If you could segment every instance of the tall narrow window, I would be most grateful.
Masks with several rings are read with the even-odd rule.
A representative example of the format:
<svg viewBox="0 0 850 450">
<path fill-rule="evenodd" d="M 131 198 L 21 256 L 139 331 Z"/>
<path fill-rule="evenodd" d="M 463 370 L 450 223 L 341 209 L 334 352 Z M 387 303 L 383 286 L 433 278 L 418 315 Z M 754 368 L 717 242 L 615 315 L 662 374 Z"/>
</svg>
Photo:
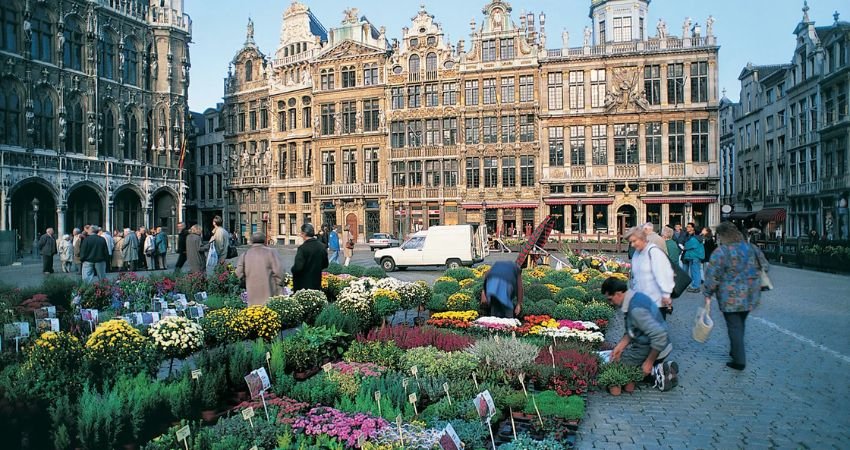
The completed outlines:
<svg viewBox="0 0 850 450">
<path fill-rule="evenodd" d="M 253 81 L 253 61 L 249 60 L 245 62 L 244 67 L 244 72 L 245 82 L 249 82 Z"/>
<path fill-rule="evenodd" d="M 458 101 L 458 82 L 448 82 L 442 84 L 443 94 L 443 105 L 446 106 L 456 105 Z"/>
<path fill-rule="evenodd" d="M 502 77 L 501 80 L 501 96 L 500 103 L 515 103 L 515 77 Z"/>
<path fill-rule="evenodd" d="M 484 164 L 484 188 L 492 188 L 497 187 L 498 183 L 498 157 L 485 157 L 483 162 Z"/>
<path fill-rule="evenodd" d="M 502 187 L 516 187 L 516 158 L 512 156 L 502 157 Z"/>
<path fill-rule="evenodd" d="M 470 80 L 465 82 L 465 105 L 469 106 L 478 105 L 479 99 L 478 80 Z"/>
<path fill-rule="evenodd" d="M 496 143 L 498 136 L 497 117 L 483 117 L 483 143 Z"/>
<path fill-rule="evenodd" d="M 501 142 L 506 143 L 512 143 L 516 142 L 516 135 L 517 131 L 516 122 L 516 116 L 511 115 L 509 116 L 502 116 L 500 120 L 501 120 Z"/>
<path fill-rule="evenodd" d="M 438 84 L 436 83 L 425 84 L 425 107 L 434 107 L 438 106 L 439 93 L 438 92 Z"/>
<path fill-rule="evenodd" d="M 693 120 L 692 123 L 691 137 L 692 143 L 692 162 L 708 162 L 708 120 Z"/>
<path fill-rule="evenodd" d="M 660 65 L 649 65 L 644 67 L 644 89 L 647 101 L 650 105 L 660 105 L 661 101 L 660 82 L 661 84 L 660 69 Z"/>
<path fill-rule="evenodd" d="M 288 152 L 289 154 L 289 163 L 288 178 L 294 178 L 298 177 L 298 160 L 297 143 L 290 143 Z M 308 144 L 310 143 L 305 143 L 304 146 L 305 146 L 304 150 L 306 154 Z M 312 154 L 309 158 L 310 162 L 310 168 L 312 164 Z M 304 166 L 305 170 L 307 166 Z M 307 158 L 305 155 L 305 159 Z"/>
<path fill-rule="evenodd" d="M 17 12 L 13 9 L 11 2 L 5 2 L 0 8 L 0 48 L 5 51 L 17 53 L 18 49 L 18 28 L 20 23 Z"/>
<path fill-rule="evenodd" d="M 585 101 L 584 78 L 584 71 L 571 71 L 569 74 L 569 109 L 583 109 Z"/>
<path fill-rule="evenodd" d="M 549 73 L 547 78 L 548 82 L 547 90 L 548 96 L 548 109 L 553 110 L 563 110 L 563 75 L 559 72 L 555 72 L 553 73 Z"/>
<path fill-rule="evenodd" d="M 456 145 L 457 141 L 457 131 L 458 125 L 457 118 L 443 118 L 442 121 L 442 141 L 443 145 Z"/>
<path fill-rule="evenodd" d="M 425 119 L 425 146 L 435 146 L 440 145 L 441 141 L 440 124 L 440 119 Z"/>
<path fill-rule="evenodd" d="M 437 160 L 430 160 L 425 162 L 425 187 L 440 187 L 441 165 L 441 161 Z"/>
<path fill-rule="evenodd" d="M 423 131 L 423 125 L 422 120 L 411 120 L 406 123 L 407 127 L 407 131 L 408 147 L 422 147 Z"/>
<path fill-rule="evenodd" d="M 613 21 L 614 31 L 614 42 L 621 42 L 628 41 L 632 40 L 632 17 L 616 17 Z"/>
<path fill-rule="evenodd" d="M 520 102 L 530 102 L 534 100 L 534 77 L 530 75 L 520 76 Z"/>
<path fill-rule="evenodd" d="M 423 181 L 422 166 L 422 161 L 415 160 L 408 162 L 408 180 L 409 186 L 421 186 Z"/>
<path fill-rule="evenodd" d="M 127 129 L 125 134 L 124 153 L 124 159 L 140 159 L 139 152 L 139 126 L 138 119 L 135 113 L 128 112 L 125 116 L 125 122 Z"/>
<path fill-rule="evenodd" d="M 496 39 L 491 39 L 489 40 L 482 40 L 482 61 L 485 62 L 496 61 Z"/>
<path fill-rule="evenodd" d="M 406 140 L 405 137 L 405 125 L 404 121 L 393 121 L 390 126 L 391 130 L 391 144 L 392 148 L 404 148 Z"/>
<path fill-rule="evenodd" d="M 409 72 L 411 74 L 419 74 L 421 68 L 420 65 L 420 58 L 417 54 L 413 54 L 408 58 Z"/>
<path fill-rule="evenodd" d="M 638 163 L 638 124 L 614 124 L 614 138 L 615 164 L 625 165 Z"/>
<path fill-rule="evenodd" d="M 369 147 L 364 149 L 364 183 L 371 184 L 379 183 L 379 148 L 375 147 Z"/>
<path fill-rule="evenodd" d="M 341 134 L 350 134 L 356 132 L 356 114 L 357 114 L 355 101 L 346 101 L 342 103 L 342 127 Z"/>
<path fill-rule="evenodd" d="M 701 62 L 695 62 L 690 64 L 691 78 L 691 103 L 703 103 L 708 101 L 708 62 L 703 61 Z"/>
<path fill-rule="evenodd" d="M 671 163 L 685 163 L 684 150 L 684 121 L 672 121 L 668 123 L 668 139 L 669 161 Z"/>
<path fill-rule="evenodd" d="M 408 108 L 417 108 L 421 107 L 421 90 L 422 86 L 418 85 L 413 85 L 407 87 L 408 103 Z"/>
<path fill-rule="evenodd" d="M 591 70 L 590 76 L 591 86 L 591 107 L 595 108 L 604 106 L 606 89 L 606 73 L 604 69 L 600 69 L 596 70 Z"/>
<path fill-rule="evenodd" d="M 585 126 L 572 126 L 570 129 L 570 161 L 572 166 L 584 166 L 586 163 L 585 140 Z"/>
<path fill-rule="evenodd" d="M 442 179 L 444 187 L 456 187 L 458 183 L 458 161 L 456 159 L 443 161 L 443 175 Z"/>
<path fill-rule="evenodd" d="M 343 149 L 343 183 L 348 184 L 352 184 L 357 182 L 357 157 L 356 159 L 357 149 Z"/>
<path fill-rule="evenodd" d="M 97 63 L 98 75 L 103 78 L 114 79 L 115 51 L 115 43 L 112 34 L 104 31 L 98 43 L 98 59 Z"/>
<path fill-rule="evenodd" d="M 322 135 L 331 135 L 335 134 L 335 104 L 323 104 L 321 107 L 321 129 Z"/>
<path fill-rule="evenodd" d="M 302 97 L 302 128 L 308 129 L 312 127 L 312 114 L 311 101 L 310 97 L 304 96 L 306 97 Z"/>
<path fill-rule="evenodd" d="M 124 83 L 135 86 L 138 86 L 138 79 L 139 63 L 138 50 L 134 39 L 130 38 L 125 40 L 124 49 L 123 48 L 124 59 L 123 74 L 123 79 Z"/>
<path fill-rule="evenodd" d="M 431 52 L 426 55 L 426 72 L 435 76 L 438 69 L 438 58 L 436 53 Z"/>
<path fill-rule="evenodd" d="M 684 104 L 684 76 L 683 69 L 684 65 L 680 62 L 675 64 L 668 64 L 667 71 L 667 99 L 669 104 Z"/>
<path fill-rule="evenodd" d="M 31 24 L 31 54 L 33 59 L 49 62 L 53 61 L 53 47 L 54 35 L 51 30 L 51 22 L 48 17 L 44 7 L 37 7 L 30 20 Z"/>
<path fill-rule="evenodd" d="M 564 166 L 564 142 L 563 127 L 549 127 L 548 130 L 549 156 L 549 166 Z"/>
<path fill-rule="evenodd" d="M 391 166 L 392 176 L 392 183 L 393 187 L 402 187 L 406 186 L 406 163 L 403 161 L 396 162 L 392 162 Z"/>
<path fill-rule="evenodd" d="M 391 107 L 393 110 L 404 109 L 404 91 L 402 87 L 392 87 L 391 90 Z"/>
<path fill-rule="evenodd" d="M 68 108 L 66 147 L 68 152 L 75 153 L 84 153 L 84 137 L 83 133 L 84 127 L 84 121 L 82 107 L 79 99 L 75 99 Z"/>
<path fill-rule="evenodd" d="M 110 108 L 104 108 L 103 113 L 103 126 L 99 156 L 111 157 L 115 156 L 115 120 L 113 112 Z"/>
<path fill-rule="evenodd" d="M 465 134 L 464 138 L 466 144 L 476 144 L 480 143 L 479 127 L 480 123 L 479 118 L 465 118 Z"/>
<path fill-rule="evenodd" d="M 606 125 L 591 125 L 592 135 L 592 164 L 596 166 L 605 166 L 608 164 L 607 141 L 607 129 Z"/>
<path fill-rule="evenodd" d="M 288 176 L 288 159 L 287 146 L 284 144 L 278 146 L 278 162 L 279 166 L 278 171 L 278 179 L 286 179 Z M 281 199 L 278 203 L 282 204 L 284 203 Z M 278 195 L 282 198 L 283 194 Z"/>
<path fill-rule="evenodd" d="M 260 107 L 260 129 L 267 129 L 268 127 L 268 110 L 267 106 L 264 102 Z"/>
<path fill-rule="evenodd" d="M 535 156 L 520 156 L 520 182 L 522 187 L 533 187 L 535 184 Z"/>
<path fill-rule="evenodd" d="M 364 76 L 363 77 L 364 85 L 369 86 L 376 85 L 379 83 L 378 74 L 377 63 L 372 63 L 370 64 L 365 64 L 363 71 Z"/>
<path fill-rule="evenodd" d="M 74 18 L 69 18 L 65 20 L 64 31 L 64 37 L 65 43 L 63 51 L 63 61 L 65 68 L 67 68 L 79 71 L 82 67 L 82 59 L 83 35 L 78 20 Z"/>
<path fill-rule="evenodd" d="M 334 80 L 334 69 L 322 69 L 320 72 L 320 86 L 321 90 L 329 90 L 334 89 L 335 85 Z"/>
<path fill-rule="evenodd" d="M 345 88 L 356 87 L 356 74 L 354 66 L 347 66 L 342 68 L 341 72 L 342 82 L 342 87 Z"/>
<path fill-rule="evenodd" d="M 480 159 L 476 157 L 472 158 L 466 158 L 466 188 L 476 188 L 480 187 Z"/>
<path fill-rule="evenodd" d="M 520 117 L 520 142 L 533 142 L 535 139 L 535 114 L 521 114 Z"/>
<path fill-rule="evenodd" d="M 661 139 L 662 139 L 661 122 L 650 122 L 645 125 L 645 136 L 646 162 L 649 164 L 661 164 L 662 160 Z"/>
<path fill-rule="evenodd" d="M 500 40 L 500 52 L 499 56 L 501 60 L 507 60 L 515 58 L 515 42 L 513 38 L 504 38 Z"/>
<path fill-rule="evenodd" d="M 483 104 L 487 105 L 496 103 L 496 79 L 492 78 L 483 80 Z"/>
<path fill-rule="evenodd" d="M 322 151 L 322 180 L 325 185 L 332 185 L 335 181 L 335 151 Z"/>
<path fill-rule="evenodd" d="M 363 132 L 369 132 L 378 131 L 379 123 L 379 99 L 367 99 L 363 101 Z"/>
<path fill-rule="evenodd" d="M 54 119 L 55 115 L 53 99 L 46 91 L 42 90 L 36 94 L 33 100 L 33 112 L 35 116 L 34 131 L 33 137 L 35 146 L 46 149 L 54 149 Z"/>
</svg>

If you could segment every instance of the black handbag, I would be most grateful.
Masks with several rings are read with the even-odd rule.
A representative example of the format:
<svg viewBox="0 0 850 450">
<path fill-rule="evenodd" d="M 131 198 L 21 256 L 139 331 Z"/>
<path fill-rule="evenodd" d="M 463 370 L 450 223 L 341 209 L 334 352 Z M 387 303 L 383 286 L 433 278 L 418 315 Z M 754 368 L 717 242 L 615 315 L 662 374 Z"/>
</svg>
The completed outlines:
<svg viewBox="0 0 850 450">
<path fill-rule="evenodd" d="M 675 299 L 680 297 L 685 292 L 692 282 L 692 280 L 688 273 L 677 264 L 673 264 L 665 254 L 665 260 L 670 264 L 674 274 L 674 287 L 671 293 L 671 299 Z M 651 252 L 649 252 L 650 265 L 652 263 L 652 259 Z"/>
<path fill-rule="evenodd" d="M 231 244 L 228 247 L 226 258 L 226 259 L 230 259 L 235 258 L 238 256 L 238 252 L 236 246 Z"/>
</svg>

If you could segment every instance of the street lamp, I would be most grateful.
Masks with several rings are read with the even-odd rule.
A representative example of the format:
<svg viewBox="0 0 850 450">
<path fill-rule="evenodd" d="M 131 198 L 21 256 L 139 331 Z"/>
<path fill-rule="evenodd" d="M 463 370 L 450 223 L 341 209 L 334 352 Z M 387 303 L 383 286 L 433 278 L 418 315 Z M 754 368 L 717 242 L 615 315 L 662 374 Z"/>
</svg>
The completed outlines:
<svg viewBox="0 0 850 450">
<path fill-rule="evenodd" d="M 176 234 L 176 222 L 175 224 L 176 218 L 176 208 L 173 204 L 170 209 L 171 217 L 171 227 L 172 235 Z"/>
<path fill-rule="evenodd" d="M 691 222 L 691 218 L 690 220 L 691 215 L 692 203 L 688 201 L 684 205 L 685 220 L 683 220 L 687 223 Z"/>
<path fill-rule="evenodd" d="M 33 208 L 34 231 L 33 248 L 33 253 L 35 257 L 38 257 L 38 233 L 37 218 L 37 214 L 39 210 L 39 205 L 40 203 L 37 197 L 32 200 L 31 204 Z"/>
<path fill-rule="evenodd" d="M 486 218 L 487 212 L 487 203 L 485 199 L 482 203 L 482 221 L 484 225 L 485 229 L 485 235 L 490 233 L 489 232 L 487 222 L 487 216 Z"/>
</svg>

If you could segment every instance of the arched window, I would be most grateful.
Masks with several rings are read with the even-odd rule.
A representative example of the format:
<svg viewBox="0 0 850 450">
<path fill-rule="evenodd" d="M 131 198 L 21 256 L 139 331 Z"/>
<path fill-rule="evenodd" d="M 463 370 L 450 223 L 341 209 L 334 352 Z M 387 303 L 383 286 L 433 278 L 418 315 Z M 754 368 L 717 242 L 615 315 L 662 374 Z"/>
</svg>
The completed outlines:
<svg viewBox="0 0 850 450">
<path fill-rule="evenodd" d="M 253 77 L 253 66 L 252 61 L 247 61 L 245 64 L 245 81 L 248 82 L 252 81 Z"/>
<path fill-rule="evenodd" d="M 135 40 L 131 38 L 125 40 L 123 52 L 124 57 L 123 76 L 123 82 L 134 86 L 138 86 L 138 68 L 139 58 L 138 51 Z"/>
<path fill-rule="evenodd" d="M 330 90 L 335 88 L 334 71 L 333 69 L 322 69 L 320 73 L 320 86 L 321 90 Z"/>
<path fill-rule="evenodd" d="M 65 23 L 64 34 L 64 40 L 65 40 L 63 56 L 64 67 L 75 70 L 81 70 L 82 66 L 83 35 L 77 19 L 73 18 L 68 18 Z"/>
<path fill-rule="evenodd" d="M 431 72 L 437 71 L 438 63 L 438 59 L 436 53 L 431 52 L 427 54 L 426 59 L 426 71 Z"/>
<path fill-rule="evenodd" d="M 128 110 L 125 114 L 125 120 L 126 132 L 124 138 L 124 159 L 138 159 L 139 152 L 138 154 L 139 123 L 136 114 Z"/>
<path fill-rule="evenodd" d="M 53 98 L 47 90 L 40 90 L 35 96 L 33 100 L 33 110 L 35 118 L 34 129 L 34 146 L 46 149 L 55 149 L 55 142 L 54 138 L 55 134 L 54 123 L 55 112 Z"/>
<path fill-rule="evenodd" d="M 19 23 L 17 11 L 12 7 L 11 2 L 3 2 L 4 4 L 0 6 L 0 40 L 0 49 L 10 52 L 17 53 L 18 49 L 18 31 Z"/>
<path fill-rule="evenodd" d="M 354 66 L 346 66 L 341 69 L 342 84 L 342 88 L 355 87 L 356 83 L 356 74 Z"/>
<path fill-rule="evenodd" d="M 115 43 L 111 33 L 104 32 L 101 37 L 98 43 L 98 59 L 97 64 L 99 77 L 110 79 L 115 79 L 114 65 L 115 67 Z"/>
<path fill-rule="evenodd" d="M 67 128 L 66 147 L 68 152 L 75 153 L 83 153 L 84 149 L 84 138 L 83 134 L 84 126 L 83 110 L 79 99 L 75 99 L 67 109 Z"/>
<path fill-rule="evenodd" d="M 99 149 L 98 156 L 113 157 L 115 156 L 115 118 L 112 109 L 108 107 L 103 108 L 102 140 Z"/>
<path fill-rule="evenodd" d="M 21 117 L 21 102 L 19 92 L 12 83 L 7 81 L 0 84 L 0 143 L 11 145 L 20 145 Z"/>
<path fill-rule="evenodd" d="M 32 16 L 31 21 L 31 29 L 32 33 L 31 50 L 32 58 L 40 61 L 52 62 L 53 58 L 53 46 L 54 36 L 52 30 L 51 22 L 44 7 L 38 7 Z"/>
<path fill-rule="evenodd" d="M 409 57 L 409 71 L 411 74 L 420 72 L 420 58 L 418 55 L 414 54 Z"/>
</svg>

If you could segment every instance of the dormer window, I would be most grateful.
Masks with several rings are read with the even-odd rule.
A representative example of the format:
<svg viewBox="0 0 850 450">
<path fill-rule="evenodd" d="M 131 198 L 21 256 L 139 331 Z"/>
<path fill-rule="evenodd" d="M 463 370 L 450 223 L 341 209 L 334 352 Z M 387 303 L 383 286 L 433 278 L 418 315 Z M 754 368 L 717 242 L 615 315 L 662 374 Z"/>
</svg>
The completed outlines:
<svg viewBox="0 0 850 450">
<path fill-rule="evenodd" d="M 253 66 L 252 61 L 247 61 L 245 64 L 245 81 L 248 82 L 252 81 L 253 77 Z"/>
<path fill-rule="evenodd" d="M 436 37 L 434 36 L 428 36 L 426 41 L 428 46 L 432 46 L 436 45 Z"/>
<path fill-rule="evenodd" d="M 413 48 L 417 48 L 419 44 L 419 42 L 418 38 L 411 38 L 410 41 L 410 47 Z"/>
</svg>

